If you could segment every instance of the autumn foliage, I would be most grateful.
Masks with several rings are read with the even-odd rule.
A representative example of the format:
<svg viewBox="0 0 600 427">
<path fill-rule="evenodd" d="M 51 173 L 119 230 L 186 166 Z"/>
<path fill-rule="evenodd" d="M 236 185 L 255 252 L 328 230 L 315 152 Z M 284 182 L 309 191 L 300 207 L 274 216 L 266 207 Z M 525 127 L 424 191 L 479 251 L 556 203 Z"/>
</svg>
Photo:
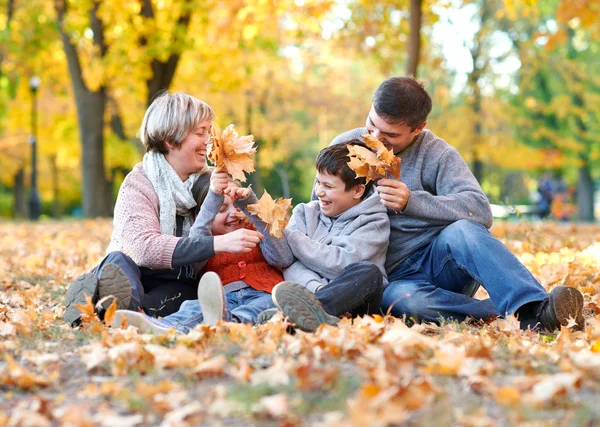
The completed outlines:
<svg viewBox="0 0 600 427">
<path fill-rule="evenodd" d="M 321 423 L 325 425 L 467 425 L 476 426 L 561 424 L 596 425 L 600 420 L 596 407 L 600 394 L 600 228 L 542 223 L 534 225 L 497 224 L 492 232 L 508 246 L 548 290 L 558 285 L 575 286 L 585 294 L 586 331 L 576 332 L 565 329 L 550 335 L 519 330 L 515 317 L 488 321 L 407 326 L 402 319 L 380 316 L 341 320 L 339 327 L 323 326 L 315 333 L 287 333 L 288 323 L 280 319 L 262 326 L 226 323 L 215 328 L 201 324 L 188 334 L 142 335 L 133 327 L 109 329 L 93 315 L 77 330 L 60 321 L 67 284 L 102 259 L 112 228 L 109 220 L 79 222 L 46 222 L 38 224 L 0 224 L 0 426 L 33 425 L 192 425 L 216 423 L 297 425 Z M 488 296 L 481 290 L 477 298 Z"/>
<path fill-rule="evenodd" d="M 215 124 L 213 124 L 212 135 L 212 142 L 208 156 L 211 162 L 213 162 L 217 171 L 225 170 L 234 180 L 247 181 L 244 172 L 254 172 L 254 162 L 250 155 L 256 152 L 254 145 L 254 139 L 253 135 L 239 136 L 232 123 L 222 130 Z"/>
<path fill-rule="evenodd" d="M 256 215 L 267 224 L 268 230 L 271 235 L 277 238 L 283 237 L 282 231 L 288 223 L 290 215 L 289 212 L 292 206 L 292 199 L 279 198 L 275 201 L 272 197 L 266 190 L 256 204 L 252 204 L 248 206 L 248 211 Z"/>
<path fill-rule="evenodd" d="M 372 151 L 363 147 L 355 145 L 348 145 L 348 148 L 350 160 L 347 165 L 356 173 L 357 178 L 366 177 L 366 182 L 374 181 L 381 178 L 391 178 L 400 179 L 400 167 L 401 159 L 394 155 L 393 151 L 386 148 L 381 141 L 370 135 L 366 134 L 361 136 L 363 140 Z"/>
</svg>

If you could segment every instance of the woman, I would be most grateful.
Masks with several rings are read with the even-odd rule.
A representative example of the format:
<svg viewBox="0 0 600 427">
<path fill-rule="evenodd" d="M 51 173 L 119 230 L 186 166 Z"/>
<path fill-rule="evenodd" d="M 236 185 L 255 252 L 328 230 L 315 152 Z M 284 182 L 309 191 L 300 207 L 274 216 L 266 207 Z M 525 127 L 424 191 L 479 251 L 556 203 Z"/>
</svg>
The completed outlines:
<svg viewBox="0 0 600 427">
<path fill-rule="evenodd" d="M 85 303 L 84 293 L 90 295 L 94 304 L 112 294 L 117 300 L 117 308 L 136 310 L 140 308 L 152 316 L 163 316 L 176 312 L 183 301 L 195 298 L 199 277 L 198 273 L 207 259 L 220 252 L 234 252 L 239 245 L 229 241 L 238 237 L 225 236 L 213 237 L 197 232 L 201 224 L 194 224 L 194 209 L 197 204 L 191 188 L 206 169 L 206 153 L 215 114 L 209 105 L 189 95 L 181 93 L 166 93 L 154 100 L 145 113 L 139 136 L 147 151 L 142 161 L 127 175 L 120 188 L 114 211 L 114 227 L 106 258 L 90 272 L 81 276 L 67 290 L 65 320 L 71 324 L 79 323 L 81 314 L 75 305 Z M 101 304 L 106 309 L 112 302 L 112 298 L 108 298 Z"/>
</svg>

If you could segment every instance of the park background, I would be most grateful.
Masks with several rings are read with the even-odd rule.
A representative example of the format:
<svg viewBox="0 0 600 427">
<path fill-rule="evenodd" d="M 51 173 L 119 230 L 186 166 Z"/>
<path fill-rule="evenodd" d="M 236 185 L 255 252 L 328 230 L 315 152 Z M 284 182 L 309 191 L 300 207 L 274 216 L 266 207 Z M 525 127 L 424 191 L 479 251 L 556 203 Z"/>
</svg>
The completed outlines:
<svg viewBox="0 0 600 427">
<path fill-rule="evenodd" d="M 81 0 L 0 0 L 0 217 L 38 216 L 31 209 L 32 198 L 40 197 L 43 216 L 110 216 L 121 181 L 145 151 L 136 137 L 144 112 L 156 93 L 164 89 L 187 92 L 209 103 L 216 111 L 221 128 L 232 122 L 241 134 L 253 133 L 257 142 L 256 170 L 249 180 L 259 195 L 265 187 L 275 196 L 293 197 L 295 203 L 309 199 L 315 154 L 341 132 L 364 124 L 374 89 L 388 76 L 413 74 L 424 83 L 435 103 L 427 127 L 457 148 L 468 163 L 493 204 L 502 205 L 497 216 L 526 213 L 541 202 L 538 185 L 556 195 L 549 212 L 553 218 L 593 221 L 600 141 L 600 50 L 597 0 L 229 0 Z M 36 149 L 35 192 L 32 197 L 32 156 Z"/>
</svg>

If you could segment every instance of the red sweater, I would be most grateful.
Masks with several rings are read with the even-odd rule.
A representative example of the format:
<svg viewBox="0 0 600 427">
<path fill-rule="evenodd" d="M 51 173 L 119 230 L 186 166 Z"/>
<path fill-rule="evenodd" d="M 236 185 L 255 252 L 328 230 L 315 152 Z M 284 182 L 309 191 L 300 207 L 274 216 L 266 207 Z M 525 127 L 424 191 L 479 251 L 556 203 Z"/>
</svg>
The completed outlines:
<svg viewBox="0 0 600 427">
<path fill-rule="evenodd" d="M 243 281 L 254 289 L 271 293 L 273 287 L 284 280 L 280 270 L 268 264 L 261 251 L 258 244 L 251 252 L 242 254 L 235 254 L 226 252 L 217 254 L 207 261 L 205 271 L 212 271 L 218 274 L 224 286 L 236 281 Z"/>
</svg>

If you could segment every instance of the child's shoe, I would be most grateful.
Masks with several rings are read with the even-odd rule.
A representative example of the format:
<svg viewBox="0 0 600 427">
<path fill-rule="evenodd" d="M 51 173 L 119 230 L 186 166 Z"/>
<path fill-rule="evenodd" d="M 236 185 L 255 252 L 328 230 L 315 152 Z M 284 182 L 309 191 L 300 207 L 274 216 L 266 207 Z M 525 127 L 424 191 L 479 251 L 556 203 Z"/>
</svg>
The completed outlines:
<svg viewBox="0 0 600 427">
<path fill-rule="evenodd" d="M 272 299 L 275 304 L 299 329 L 309 332 L 313 332 L 323 323 L 335 326 L 339 323 L 339 318 L 331 315 L 326 312 L 314 294 L 304 287 L 294 282 L 284 281 L 275 286 L 272 291 Z"/>
<path fill-rule="evenodd" d="M 198 286 L 198 300 L 203 317 L 203 323 L 214 326 L 219 322 L 227 319 L 227 304 L 221 280 L 217 274 L 213 272 L 207 272 L 202 277 Z"/>
<path fill-rule="evenodd" d="M 111 326 L 113 328 L 121 328 L 125 319 L 126 323 L 125 326 L 134 326 L 142 333 L 163 334 L 174 328 L 162 322 L 143 313 L 127 310 L 117 310 Z"/>
</svg>

